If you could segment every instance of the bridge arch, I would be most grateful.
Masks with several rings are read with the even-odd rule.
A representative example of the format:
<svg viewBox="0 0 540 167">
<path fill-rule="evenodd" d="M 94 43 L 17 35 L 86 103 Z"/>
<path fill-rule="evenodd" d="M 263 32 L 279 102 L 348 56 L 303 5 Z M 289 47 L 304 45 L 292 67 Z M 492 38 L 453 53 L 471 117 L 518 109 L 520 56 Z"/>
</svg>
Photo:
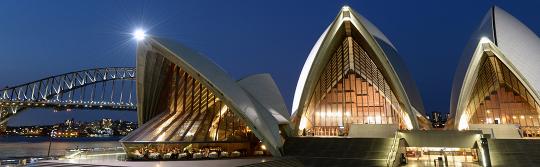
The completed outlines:
<svg viewBox="0 0 540 167">
<path fill-rule="evenodd" d="M 53 108 L 56 110 L 63 110 L 79 108 L 85 109 L 112 110 L 119 110 L 136 111 L 135 80 L 137 70 L 133 67 L 109 67 L 107 68 L 98 68 L 76 71 L 53 76 L 11 87 L 7 87 L 0 90 L 0 124 L 5 123 L 11 117 L 21 111 L 31 108 Z"/>
</svg>

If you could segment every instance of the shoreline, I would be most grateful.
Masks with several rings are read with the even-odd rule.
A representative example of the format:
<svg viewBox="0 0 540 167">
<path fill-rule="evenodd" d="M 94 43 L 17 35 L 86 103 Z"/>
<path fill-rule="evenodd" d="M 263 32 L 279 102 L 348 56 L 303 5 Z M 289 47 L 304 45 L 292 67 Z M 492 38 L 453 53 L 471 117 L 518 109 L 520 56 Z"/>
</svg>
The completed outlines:
<svg viewBox="0 0 540 167">
<path fill-rule="evenodd" d="M 77 148 L 81 149 L 112 148 L 117 148 L 122 147 L 118 140 L 86 140 L 71 140 L 67 141 L 63 140 L 54 140 L 50 143 L 51 145 L 50 152 L 49 154 L 49 141 L 11 141 L 7 142 L 0 139 L 0 160 L 11 159 L 17 159 L 27 157 L 47 157 L 48 152 L 50 157 L 61 157 L 67 155 L 69 151 Z"/>
</svg>

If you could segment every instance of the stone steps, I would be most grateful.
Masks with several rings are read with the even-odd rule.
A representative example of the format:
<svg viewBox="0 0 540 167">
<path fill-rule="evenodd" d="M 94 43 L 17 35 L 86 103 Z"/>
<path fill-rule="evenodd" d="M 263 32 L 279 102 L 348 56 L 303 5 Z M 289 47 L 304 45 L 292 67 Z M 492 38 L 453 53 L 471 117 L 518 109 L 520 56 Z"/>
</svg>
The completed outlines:
<svg viewBox="0 0 540 167">
<path fill-rule="evenodd" d="M 333 138 L 321 137 L 289 137 L 284 144 L 284 152 L 287 157 L 293 157 L 299 160 L 304 166 L 386 166 L 387 157 L 391 147 L 392 142 L 392 138 L 351 138 L 337 137 Z"/>
<path fill-rule="evenodd" d="M 270 161 L 259 163 L 242 166 L 245 167 L 304 167 L 304 166 L 298 159 L 289 157 L 287 158 L 275 159 Z"/>
<path fill-rule="evenodd" d="M 540 140 L 532 139 L 489 139 L 488 142 L 492 166 L 538 166 L 540 163 Z"/>
</svg>

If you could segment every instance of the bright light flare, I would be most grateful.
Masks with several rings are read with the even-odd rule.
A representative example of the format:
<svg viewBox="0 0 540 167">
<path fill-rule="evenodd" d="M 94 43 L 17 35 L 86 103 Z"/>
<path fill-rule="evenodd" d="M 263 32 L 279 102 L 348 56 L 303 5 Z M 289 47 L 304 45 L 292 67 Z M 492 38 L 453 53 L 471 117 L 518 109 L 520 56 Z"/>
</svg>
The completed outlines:
<svg viewBox="0 0 540 167">
<path fill-rule="evenodd" d="M 465 112 L 464 110 L 464 112 L 461 116 L 459 121 L 458 128 L 459 131 L 464 130 L 469 127 L 468 123 L 469 117 L 466 110 Z"/>
<path fill-rule="evenodd" d="M 489 43 L 492 41 L 490 39 L 486 37 L 482 37 L 480 40 L 480 43 Z"/>
<path fill-rule="evenodd" d="M 138 41 L 140 41 L 144 40 L 146 36 L 146 32 L 142 29 L 138 28 L 140 29 L 136 29 L 133 33 L 132 35 L 134 36 L 132 37 Z"/>
</svg>

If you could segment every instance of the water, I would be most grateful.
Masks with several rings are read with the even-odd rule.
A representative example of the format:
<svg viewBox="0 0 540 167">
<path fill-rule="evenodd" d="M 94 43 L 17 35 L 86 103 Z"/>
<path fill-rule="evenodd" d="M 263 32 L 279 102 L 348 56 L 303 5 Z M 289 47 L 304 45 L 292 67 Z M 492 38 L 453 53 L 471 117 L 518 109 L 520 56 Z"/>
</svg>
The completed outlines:
<svg viewBox="0 0 540 167">
<path fill-rule="evenodd" d="M 24 157 L 43 157 L 47 156 L 49 145 L 49 137 L 35 137 L 13 136 L 0 136 L 0 159 L 8 159 Z M 82 148 L 100 148 L 121 147 L 121 145 L 118 141 L 122 137 L 106 137 L 96 138 L 85 137 L 81 138 L 52 138 L 51 147 L 51 156 L 62 156 L 66 154 L 67 150 L 71 149 Z"/>
</svg>

